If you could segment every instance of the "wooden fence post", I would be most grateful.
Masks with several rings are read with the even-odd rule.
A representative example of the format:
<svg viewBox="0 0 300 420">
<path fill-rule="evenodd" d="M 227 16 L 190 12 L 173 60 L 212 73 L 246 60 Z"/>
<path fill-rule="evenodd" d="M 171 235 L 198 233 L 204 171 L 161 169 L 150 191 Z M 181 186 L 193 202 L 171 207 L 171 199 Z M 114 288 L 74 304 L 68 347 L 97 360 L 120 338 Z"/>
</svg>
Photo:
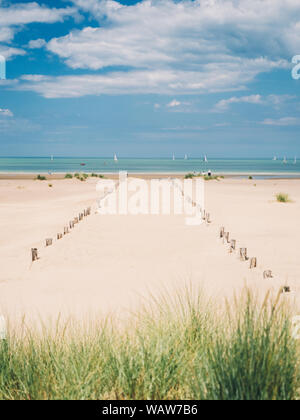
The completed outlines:
<svg viewBox="0 0 300 420">
<path fill-rule="evenodd" d="M 37 260 L 38 260 L 38 249 L 36 248 L 32 248 L 31 250 L 32 256 L 32 260 L 33 262 Z"/>
<path fill-rule="evenodd" d="M 255 257 L 251 258 L 250 263 L 250 269 L 256 268 L 257 266 L 257 259 L 258 258 Z"/>
<path fill-rule="evenodd" d="M 247 257 L 247 248 L 240 248 L 240 258 L 242 261 L 246 261 L 250 258 Z"/>
<path fill-rule="evenodd" d="M 57 236 L 57 240 L 58 240 L 62 239 L 63 235 L 60 233 L 58 233 Z"/>
<path fill-rule="evenodd" d="M 52 245 L 53 241 L 50 237 L 49 239 L 46 239 L 46 247 L 48 247 Z"/>
<path fill-rule="evenodd" d="M 69 228 L 68 227 L 64 227 L 64 235 L 68 234 L 69 232 Z"/>
<path fill-rule="evenodd" d="M 229 235 L 229 232 L 225 232 L 224 234 L 224 238 L 223 239 L 225 243 L 225 240 L 227 244 L 228 243 L 230 242 L 229 237 L 230 233 Z"/>
<path fill-rule="evenodd" d="M 209 225 L 211 222 L 210 217 L 210 213 L 207 213 L 206 216 L 206 221 Z"/>
<path fill-rule="evenodd" d="M 220 229 L 220 238 L 223 238 L 224 237 L 225 229 L 226 228 L 222 227 Z"/>
<path fill-rule="evenodd" d="M 270 270 L 265 270 L 263 274 L 263 278 L 265 279 L 269 278 L 273 278 L 272 271 Z"/>
<path fill-rule="evenodd" d="M 236 240 L 231 240 L 230 243 L 230 253 L 233 253 L 236 249 Z"/>
</svg>

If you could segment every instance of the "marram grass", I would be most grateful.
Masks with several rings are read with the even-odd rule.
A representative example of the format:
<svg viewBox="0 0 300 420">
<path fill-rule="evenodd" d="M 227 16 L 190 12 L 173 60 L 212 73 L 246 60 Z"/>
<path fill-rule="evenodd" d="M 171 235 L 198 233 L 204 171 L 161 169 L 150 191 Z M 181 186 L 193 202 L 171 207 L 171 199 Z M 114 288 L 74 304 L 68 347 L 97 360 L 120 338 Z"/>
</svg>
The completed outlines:
<svg viewBox="0 0 300 420">
<path fill-rule="evenodd" d="M 174 296 L 156 299 L 127 321 L 125 326 L 114 325 L 113 320 L 74 327 L 69 325 L 60 326 L 58 321 L 55 333 L 45 330 L 41 333 L 23 329 L 23 334 L 15 334 L 11 331 L 7 341 L 0 342 L 0 399 L 172 399 L 223 400 L 296 400 L 300 382 L 298 373 L 297 342 L 292 338 L 289 312 L 276 301 L 273 305 L 267 297 L 262 307 L 248 291 L 240 301 L 228 304 L 226 309 L 217 308 L 209 301 L 190 289 Z"/>
</svg>

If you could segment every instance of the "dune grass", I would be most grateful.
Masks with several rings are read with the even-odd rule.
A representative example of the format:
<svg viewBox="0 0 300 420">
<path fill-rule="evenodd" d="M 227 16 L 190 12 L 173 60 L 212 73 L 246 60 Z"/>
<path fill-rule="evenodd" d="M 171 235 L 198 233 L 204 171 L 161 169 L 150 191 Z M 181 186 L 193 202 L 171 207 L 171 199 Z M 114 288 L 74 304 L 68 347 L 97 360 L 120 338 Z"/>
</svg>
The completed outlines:
<svg viewBox="0 0 300 420">
<path fill-rule="evenodd" d="M 278 193 L 276 196 L 276 198 L 277 202 L 286 203 L 291 202 L 291 200 L 288 194 L 284 193 Z"/>
<path fill-rule="evenodd" d="M 259 305 L 248 291 L 239 303 L 231 304 L 226 310 L 215 307 L 199 293 L 188 290 L 183 293 L 156 300 L 128 320 L 125 326 L 116 326 L 112 320 L 78 326 L 56 326 L 55 333 L 44 330 L 43 334 L 24 329 L 24 333 L 16 335 L 11 331 L 7 340 L 0 342 L 0 399 L 187 399 L 210 400 L 291 400 L 296 398 L 299 382 L 296 341 L 291 337 L 291 325 L 288 312 L 282 307 L 266 300 L 263 306 Z"/>
</svg>

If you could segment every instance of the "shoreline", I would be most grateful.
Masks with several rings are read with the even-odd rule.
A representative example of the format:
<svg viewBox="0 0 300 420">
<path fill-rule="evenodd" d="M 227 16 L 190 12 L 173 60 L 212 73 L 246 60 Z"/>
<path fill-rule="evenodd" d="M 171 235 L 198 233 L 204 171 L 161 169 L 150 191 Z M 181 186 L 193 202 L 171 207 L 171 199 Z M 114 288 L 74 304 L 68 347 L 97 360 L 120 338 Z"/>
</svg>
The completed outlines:
<svg viewBox="0 0 300 420">
<path fill-rule="evenodd" d="M 256 179 L 274 180 L 275 179 L 286 179 L 291 180 L 296 179 L 300 179 L 300 173 L 287 174 L 272 172 L 268 173 L 260 172 L 213 172 L 213 176 L 224 176 L 224 178 L 239 178 L 256 177 Z M 45 176 L 47 180 L 60 180 L 65 179 L 65 175 L 69 173 L 73 175 L 77 172 L 58 172 L 49 174 L 44 172 L 0 172 L 0 180 L 35 180 L 37 175 Z M 155 177 L 167 178 L 176 176 L 181 178 L 190 172 L 147 172 L 149 173 L 141 172 L 128 172 L 128 177 L 134 177 L 148 179 Z M 117 179 L 119 176 L 119 172 L 96 172 L 95 170 L 94 174 L 106 176 L 112 179 Z M 81 171 L 77 173 L 86 173 L 90 175 L 93 172 Z"/>
</svg>

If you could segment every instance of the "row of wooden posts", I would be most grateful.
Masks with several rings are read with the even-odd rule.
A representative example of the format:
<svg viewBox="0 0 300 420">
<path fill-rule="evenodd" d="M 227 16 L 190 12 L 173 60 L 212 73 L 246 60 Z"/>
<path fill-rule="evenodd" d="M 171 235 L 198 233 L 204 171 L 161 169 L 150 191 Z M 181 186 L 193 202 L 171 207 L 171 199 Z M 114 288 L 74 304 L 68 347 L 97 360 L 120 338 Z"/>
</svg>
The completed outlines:
<svg viewBox="0 0 300 420">
<path fill-rule="evenodd" d="M 84 212 L 79 214 L 79 215 L 69 222 L 68 226 L 64 226 L 64 233 L 57 233 L 57 240 L 61 240 L 64 236 L 70 233 L 70 230 L 74 229 L 75 225 L 82 221 L 84 217 L 91 215 L 91 207 L 89 207 L 83 211 Z M 33 262 L 39 259 L 38 253 L 38 249 L 36 248 L 32 248 L 31 251 L 32 258 L 32 262 Z M 46 247 L 52 246 L 53 244 L 53 238 L 47 238 L 45 242 L 46 242 Z"/>
<path fill-rule="evenodd" d="M 236 245 L 237 241 L 234 239 L 230 239 L 230 233 L 225 231 L 225 227 L 221 227 L 220 230 L 220 238 L 223 239 L 223 243 L 231 244 L 230 245 L 229 252 L 232 253 L 236 251 Z M 239 256 L 241 261 L 249 261 L 250 259 L 250 269 L 253 269 L 257 267 L 257 258 L 255 257 L 249 258 L 247 254 L 247 248 L 242 247 L 244 248 L 239 248 Z M 267 272 L 269 276 L 272 277 L 272 273 L 273 272 L 269 271 L 264 273 L 264 277 Z"/>
</svg>

